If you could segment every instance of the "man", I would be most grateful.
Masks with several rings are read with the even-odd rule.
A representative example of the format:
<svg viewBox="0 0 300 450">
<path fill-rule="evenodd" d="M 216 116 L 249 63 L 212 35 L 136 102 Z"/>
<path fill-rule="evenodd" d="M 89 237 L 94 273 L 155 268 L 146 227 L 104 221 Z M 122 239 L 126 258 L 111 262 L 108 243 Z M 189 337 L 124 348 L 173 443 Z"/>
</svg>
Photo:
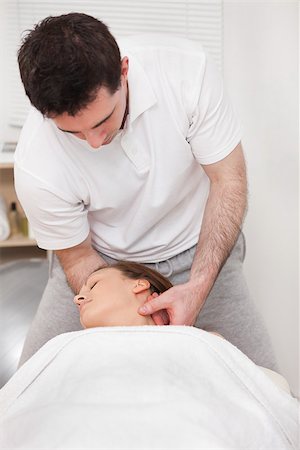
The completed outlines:
<svg viewBox="0 0 300 450">
<path fill-rule="evenodd" d="M 240 130 L 217 70 L 198 44 L 179 38 L 156 35 L 146 35 L 124 39 L 117 43 L 103 23 L 87 15 L 72 13 L 64 16 L 45 18 L 25 39 L 19 51 L 19 67 L 25 90 L 33 106 L 21 135 L 15 157 L 15 176 L 17 193 L 32 226 L 39 246 L 54 251 L 56 256 L 42 301 L 26 341 L 21 361 L 25 360 L 46 341 L 57 334 L 78 329 L 80 325 L 72 304 L 72 298 L 93 271 L 120 258 L 144 263 L 159 270 L 176 285 L 160 296 L 151 298 L 139 312 L 153 317 L 156 324 L 193 325 L 209 330 L 216 330 L 261 366 L 276 368 L 266 332 L 249 298 L 242 272 L 244 245 L 241 227 L 246 207 L 247 186 L 245 164 L 240 139 Z"/>
</svg>

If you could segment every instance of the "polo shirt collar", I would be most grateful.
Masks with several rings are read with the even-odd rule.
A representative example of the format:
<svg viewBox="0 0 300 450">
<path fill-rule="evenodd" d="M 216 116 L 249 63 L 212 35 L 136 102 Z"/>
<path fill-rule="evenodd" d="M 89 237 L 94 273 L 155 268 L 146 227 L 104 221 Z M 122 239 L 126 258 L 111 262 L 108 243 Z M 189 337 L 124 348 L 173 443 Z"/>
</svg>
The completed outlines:
<svg viewBox="0 0 300 450">
<path fill-rule="evenodd" d="M 128 78 L 129 98 L 129 122 L 131 123 L 138 117 L 143 113 L 154 105 L 157 101 L 155 94 L 148 78 L 144 70 L 135 57 L 127 53 L 126 56 L 128 56 L 129 62 Z"/>
</svg>

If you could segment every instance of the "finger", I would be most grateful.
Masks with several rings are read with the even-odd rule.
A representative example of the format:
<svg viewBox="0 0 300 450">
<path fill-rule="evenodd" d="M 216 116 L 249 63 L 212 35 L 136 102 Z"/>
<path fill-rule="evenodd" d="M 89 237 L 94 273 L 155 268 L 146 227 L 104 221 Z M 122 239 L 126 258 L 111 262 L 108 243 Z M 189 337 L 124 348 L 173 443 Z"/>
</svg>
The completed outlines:
<svg viewBox="0 0 300 450">
<path fill-rule="evenodd" d="M 151 315 L 160 310 L 165 309 L 166 304 L 165 306 L 163 299 L 163 295 L 162 295 L 153 299 L 141 306 L 138 310 L 138 312 L 142 315 Z"/>
<path fill-rule="evenodd" d="M 161 312 L 163 317 L 164 325 L 169 325 L 170 323 L 170 319 L 168 313 L 166 309 L 163 309 Z"/>
<path fill-rule="evenodd" d="M 151 316 L 154 321 L 156 325 L 169 325 L 170 320 L 169 319 L 168 312 L 164 309 L 157 312 L 156 312 Z"/>
<path fill-rule="evenodd" d="M 152 316 L 151 316 L 156 323 L 156 317 L 157 317 L 160 323 L 158 324 L 165 325 L 169 325 L 170 320 L 167 312 L 165 309 L 161 310 L 152 314 Z"/>
<path fill-rule="evenodd" d="M 151 301 L 153 298 L 158 297 L 159 294 L 156 292 L 153 293 L 147 297 L 146 302 Z"/>
<path fill-rule="evenodd" d="M 161 326 L 165 325 L 163 317 L 164 316 L 160 313 L 163 311 L 160 311 L 155 313 L 151 316 L 155 324 L 155 325 L 159 325 Z"/>
</svg>

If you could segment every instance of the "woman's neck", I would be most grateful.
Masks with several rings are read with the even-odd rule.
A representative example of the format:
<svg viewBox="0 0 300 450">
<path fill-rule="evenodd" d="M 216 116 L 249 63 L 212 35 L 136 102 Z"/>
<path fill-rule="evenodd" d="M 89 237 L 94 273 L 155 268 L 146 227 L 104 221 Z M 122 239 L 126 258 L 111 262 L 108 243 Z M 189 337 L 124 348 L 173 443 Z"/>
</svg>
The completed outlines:
<svg viewBox="0 0 300 450">
<path fill-rule="evenodd" d="M 135 317 L 130 325 L 135 326 L 152 325 L 156 325 L 154 321 L 151 316 L 142 316 L 137 313 L 136 317 Z"/>
</svg>

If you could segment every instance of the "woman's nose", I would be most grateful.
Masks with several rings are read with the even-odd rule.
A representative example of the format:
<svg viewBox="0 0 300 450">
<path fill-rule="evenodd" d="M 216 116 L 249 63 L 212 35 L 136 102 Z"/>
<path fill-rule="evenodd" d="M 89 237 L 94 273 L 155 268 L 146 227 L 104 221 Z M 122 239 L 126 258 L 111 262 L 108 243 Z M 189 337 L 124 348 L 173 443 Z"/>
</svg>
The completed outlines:
<svg viewBox="0 0 300 450">
<path fill-rule="evenodd" d="M 75 296 L 73 301 L 74 301 L 75 304 L 79 305 L 84 301 L 86 300 L 86 296 L 82 295 L 83 294 L 79 294 Z"/>
</svg>

